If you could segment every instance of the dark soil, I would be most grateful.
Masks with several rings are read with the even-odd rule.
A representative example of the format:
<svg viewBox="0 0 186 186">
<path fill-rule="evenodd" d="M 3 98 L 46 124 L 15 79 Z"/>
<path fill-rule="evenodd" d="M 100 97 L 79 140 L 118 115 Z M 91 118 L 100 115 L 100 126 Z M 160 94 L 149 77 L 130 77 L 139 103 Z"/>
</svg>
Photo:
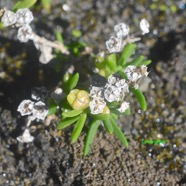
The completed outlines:
<svg viewBox="0 0 186 186">
<path fill-rule="evenodd" d="M 69 58 L 68 64 L 64 64 L 61 70 L 56 74 L 55 67 L 59 62 L 53 61 L 46 65 L 39 64 L 38 53 L 31 42 L 22 45 L 16 38 L 16 29 L 2 29 L 0 35 L 0 72 L 4 72 L 4 76 L 0 78 L 0 185 L 5 186 L 88 186 L 151 186 L 164 186 L 186 185 L 186 51 L 186 2 L 179 0 L 174 2 L 170 0 L 158 1 L 133 0 L 129 1 L 109 0 L 105 1 L 89 0 L 85 1 L 81 0 L 63 1 L 63 4 L 67 3 L 71 8 L 71 12 L 65 12 L 62 8 L 62 3 L 58 0 L 53 0 L 51 13 L 47 14 L 38 4 L 33 10 L 36 19 L 31 25 L 39 35 L 42 35 L 54 41 L 54 32 L 56 27 L 63 30 L 64 42 L 68 43 L 72 42 L 71 31 L 75 28 L 81 30 L 83 34 L 81 38 L 89 46 L 93 48 L 93 52 L 97 53 L 105 49 L 105 42 L 113 32 L 114 25 L 120 22 L 125 22 L 131 26 L 131 33 L 138 33 L 138 21 L 144 17 L 151 23 L 151 33 L 144 36 L 138 44 L 139 52 L 152 60 L 149 70 L 150 83 L 144 82 L 148 87 L 144 89 L 148 104 L 147 112 L 140 111 L 135 99 L 131 101 L 132 108 L 131 115 L 120 119 L 119 124 L 129 140 L 129 148 L 124 148 L 114 136 L 106 134 L 102 127 L 97 135 L 90 153 L 87 157 L 83 157 L 82 152 L 85 132 L 74 145 L 70 145 L 71 128 L 61 131 L 56 130 L 56 121 L 52 121 L 48 127 L 45 123 L 32 122 L 31 133 L 35 138 L 34 143 L 22 144 L 15 139 L 25 130 L 26 118 L 21 117 L 17 111 L 17 107 L 22 100 L 30 99 L 31 91 L 34 87 L 43 86 L 52 91 L 58 84 L 64 72 L 71 63 L 75 64 L 78 70 L 83 69 L 84 77 L 89 70 L 91 60 L 90 55 Z M 165 146 L 153 145 L 145 145 L 141 144 L 142 139 L 156 139 L 159 134 L 166 140 Z M 13 1 L 0 0 L 1 7 L 11 8 Z M 177 9 L 176 13 L 170 9 L 174 4 Z"/>
</svg>

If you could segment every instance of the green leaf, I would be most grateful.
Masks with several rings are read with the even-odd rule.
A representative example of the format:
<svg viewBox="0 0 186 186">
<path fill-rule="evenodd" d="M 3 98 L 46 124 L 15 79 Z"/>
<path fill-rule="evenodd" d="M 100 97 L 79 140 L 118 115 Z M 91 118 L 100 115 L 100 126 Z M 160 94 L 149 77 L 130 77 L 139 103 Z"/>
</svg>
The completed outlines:
<svg viewBox="0 0 186 186">
<path fill-rule="evenodd" d="M 127 62 L 127 61 L 131 56 L 132 55 L 134 54 L 136 48 L 136 44 L 130 43 L 126 45 L 123 50 L 119 59 L 119 65 L 124 66 Z"/>
<path fill-rule="evenodd" d="M 121 142 L 125 147 L 128 147 L 128 143 L 126 138 L 125 137 L 125 136 L 122 132 L 120 128 L 119 128 L 115 122 L 114 117 L 113 119 L 112 115 L 110 120 L 113 128 L 113 132 L 114 134 Z"/>
<path fill-rule="evenodd" d="M 123 113 L 126 115 L 130 115 L 130 108 L 129 108 Z"/>
<path fill-rule="evenodd" d="M 51 0 L 41 0 L 42 5 L 44 9 L 48 12 L 50 12 L 51 6 Z"/>
<path fill-rule="evenodd" d="M 82 110 L 70 110 L 72 111 L 64 112 L 63 111 L 62 116 L 65 117 L 74 117 L 79 115 L 84 111 Z"/>
<path fill-rule="evenodd" d="M 141 109 L 143 110 L 141 111 L 145 111 L 147 109 L 147 105 L 146 100 L 142 92 L 138 89 L 130 88 L 130 89 L 135 96 L 138 101 L 139 104 Z"/>
<path fill-rule="evenodd" d="M 104 125 L 105 128 L 108 133 L 111 134 L 113 133 L 113 128 L 111 123 L 110 118 L 108 118 L 103 121 Z"/>
<path fill-rule="evenodd" d="M 117 67 L 117 59 L 116 54 L 111 54 L 107 57 L 106 62 L 106 63 L 113 72 L 115 72 Z"/>
<path fill-rule="evenodd" d="M 61 43 L 65 43 L 63 42 L 63 38 L 61 32 L 58 30 L 55 31 L 55 36 L 58 42 L 59 41 Z"/>
<path fill-rule="evenodd" d="M 101 123 L 101 121 L 99 120 L 93 120 L 91 124 L 90 123 L 90 127 L 87 134 L 85 140 L 84 151 L 83 153 L 85 157 L 89 152 L 91 145 L 92 144 L 98 128 Z"/>
<path fill-rule="evenodd" d="M 63 129 L 67 127 L 75 122 L 79 119 L 79 116 L 78 116 L 71 118 L 67 118 L 61 121 L 61 122 L 57 124 L 57 129 Z"/>
<path fill-rule="evenodd" d="M 109 118 L 109 114 L 94 114 L 96 115 L 92 114 L 90 115 L 95 119 L 101 120 L 105 120 L 105 119 Z"/>
<path fill-rule="evenodd" d="M 140 55 L 142 56 L 139 56 L 130 62 L 124 65 L 124 69 L 125 68 L 130 65 L 136 66 L 140 66 L 142 61 L 143 61 L 144 57 L 145 56 Z"/>
<path fill-rule="evenodd" d="M 15 11 L 19 9 L 26 8 L 28 8 L 34 5 L 37 1 L 38 0 L 21 0 L 23 1 L 19 1 L 13 6 L 12 10 Z"/>
<path fill-rule="evenodd" d="M 71 90 L 76 87 L 77 84 L 79 79 L 79 73 L 76 73 L 71 79 L 69 83 L 69 89 Z"/>
<path fill-rule="evenodd" d="M 146 66 L 150 64 L 152 61 L 150 60 L 146 60 L 140 63 L 142 64 L 139 65 L 146 65 Z"/>
<path fill-rule="evenodd" d="M 82 130 L 86 120 L 87 116 L 87 114 L 83 113 L 79 118 L 73 130 L 71 137 L 71 143 L 74 143 L 78 138 Z"/>
<path fill-rule="evenodd" d="M 49 98 L 49 111 L 47 115 L 48 115 L 48 116 L 56 113 L 57 109 L 57 105 L 55 101 L 51 98 L 50 100 Z"/>
</svg>

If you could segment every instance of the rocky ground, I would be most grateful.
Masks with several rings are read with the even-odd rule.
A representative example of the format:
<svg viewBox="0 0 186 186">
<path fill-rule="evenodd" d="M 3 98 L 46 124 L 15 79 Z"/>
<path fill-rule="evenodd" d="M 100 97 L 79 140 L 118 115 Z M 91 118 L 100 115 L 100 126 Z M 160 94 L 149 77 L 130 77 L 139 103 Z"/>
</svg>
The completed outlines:
<svg viewBox="0 0 186 186">
<path fill-rule="evenodd" d="M 43 86 L 52 91 L 58 84 L 64 69 L 56 75 L 55 68 L 55 61 L 45 65 L 40 64 L 38 60 L 38 54 L 32 43 L 22 44 L 16 40 L 15 29 L 2 29 L 0 35 L 0 72 L 4 74 L 0 78 L 0 185 L 5 186 L 84 186 L 105 186 L 136 186 L 141 185 L 164 186 L 186 185 L 186 72 L 186 1 L 149 1 L 141 0 L 121 1 L 117 0 L 113 1 L 79 0 L 64 1 L 54 0 L 52 4 L 51 14 L 47 14 L 38 4 L 33 10 L 35 17 L 32 27 L 39 34 L 53 40 L 55 27 L 63 31 L 64 42 L 68 43 L 72 40 L 70 33 L 74 28 L 79 29 L 83 32 L 81 39 L 97 53 L 105 49 L 105 42 L 113 31 L 114 25 L 120 22 L 125 22 L 131 26 L 131 33 L 139 34 L 138 24 L 140 19 L 144 17 L 151 23 L 151 33 L 143 37 L 138 44 L 139 52 L 152 60 L 149 70 L 150 82 L 144 82 L 144 89 L 148 104 L 147 112 L 141 112 L 134 99 L 131 115 L 120 119 L 119 124 L 129 140 L 129 148 L 122 147 L 119 141 L 111 135 L 107 135 L 102 128 L 97 135 L 90 154 L 86 157 L 82 156 L 84 133 L 76 144 L 71 145 L 69 141 L 71 129 L 60 131 L 56 130 L 56 122 L 54 121 L 50 124 L 33 122 L 31 126 L 31 133 L 35 138 L 34 143 L 22 144 L 15 139 L 25 130 L 25 118 L 21 117 L 17 111 L 17 107 L 23 99 L 30 99 L 31 90 L 37 86 Z M 164 146 L 154 145 L 142 145 L 141 140 L 145 138 L 157 139 L 158 135 L 167 142 Z M 70 59 L 69 63 L 80 63 L 89 66 L 90 55 L 86 55 L 76 59 Z M 13 2 L 2 0 L 0 6 L 10 8 Z M 70 11 L 64 11 L 64 3 L 70 7 Z"/>
</svg>

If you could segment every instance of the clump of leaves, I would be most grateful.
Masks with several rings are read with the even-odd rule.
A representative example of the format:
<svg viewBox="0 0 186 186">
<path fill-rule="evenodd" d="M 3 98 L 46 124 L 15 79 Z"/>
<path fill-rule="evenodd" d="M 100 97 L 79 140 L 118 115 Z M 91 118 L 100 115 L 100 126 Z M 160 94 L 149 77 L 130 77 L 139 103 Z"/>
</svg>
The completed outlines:
<svg viewBox="0 0 186 186">
<path fill-rule="evenodd" d="M 72 75 L 68 73 L 64 74 L 62 90 L 63 88 L 63 95 L 61 99 L 58 103 L 54 99 L 50 98 L 50 109 L 49 114 L 53 114 L 59 111 L 61 115 L 61 121 L 57 125 L 57 129 L 62 130 L 69 126 L 74 125 L 73 130 L 71 136 L 71 143 L 76 142 L 82 131 L 84 127 L 88 128 L 84 144 L 84 149 L 83 153 L 85 157 L 89 152 L 98 128 L 103 125 L 107 133 L 113 134 L 120 140 L 122 144 L 126 147 L 128 146 L 127 140 L 120 128 L 117 124 L 118 117 L 121 115 L 126 115 L 130 114 L 130 107 L 128 103 L 124 101 L 124 95 L 121 88 L 121 94 L 114 100 L 110 98 L 106 91 L 112 86 L 117 88 L 117 84 L 122 82 L 127 86 L 126 93 L 131 92 L 135 95 L 140 107 L 144 112 L 147 108 L 146 100 L 143 94 L 136 85 L 138 81 L 133 82 L 127 70 L 135 69 L 135 73 L 143 73 L 138 69 L 143 69 L 152 62 L 150 60 L 146 60 L 144 56 L 139 56 L 133 59 L 132 60 L 132 56 L 135 52 L 136 48 L 136 44 L 130 43 L 125 46 L 120 54 L 111 54 L 105 57 L 97 57 L 97 62 L 95 63 L 98 73 L 102 76 L 98 76 L 97 83 L 92 83 L 90 87 L 86 87 L 86 90 L 82 90 L 78 89 L 79 73 Z M 116 80 L 118 81 L 112 84 L 111 80 Z M 98 81 L 102 81 L 103 80 L 106 82 L 101 83 Z M 98 92 L 94 93 L 93 89 Z M 60 107 L 60 111 L 56 109 Z M 145 72 L 146 76 L 149 73 Z"/>
</svg>

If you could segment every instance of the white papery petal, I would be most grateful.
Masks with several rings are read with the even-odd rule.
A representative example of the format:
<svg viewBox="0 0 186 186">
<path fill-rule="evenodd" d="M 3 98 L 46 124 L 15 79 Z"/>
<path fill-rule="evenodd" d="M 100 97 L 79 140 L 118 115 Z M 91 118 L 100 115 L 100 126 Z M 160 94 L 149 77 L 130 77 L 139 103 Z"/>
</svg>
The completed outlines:
<svg viewBox="0 0 186 186">
<path fill-rule="evenodd" d="M 140 28 L 142 32 L 142 35 L 149 33 L 150 24 L 149 23 L 146 19 L 142 19 L 140 22 Z"/>
<path fill-rule="evenodd" d="M 30 135 L 30 133 L 28 129 L 25 129 L 25 130 L 22 135 L 22 136 L 17 137 L 17 140 L 22 143 L 29 143 L 33 141 L 34 139 L 34 137 Z"/>
<path fill-rule="evenodd" d="M 28 8 L 25 8 L 17 10 L 16 15 L 17 19 L 17 23 L 19 23 L 21 25 L 27 25 L 31 23 L 34 18 L 32 13 Z"/>
<path fill-rule="evenodd" d="M 22 116 L 26 115 L 30 115 L 32 113 L 33 109 L 34 102 L 33 102 L 30 100 L 23 100 L 18 107 L 17 111 L 21 113 Z"/>
<path fill-rule="evenodd" d="M 1 19 L 1 20 L 3 23 L 3 24 L 5 27 L 8 26 L 15 24 L 17 20 L 16 15 L 14 12 L 7 10 L 6 10 Z"/>
</svg>

